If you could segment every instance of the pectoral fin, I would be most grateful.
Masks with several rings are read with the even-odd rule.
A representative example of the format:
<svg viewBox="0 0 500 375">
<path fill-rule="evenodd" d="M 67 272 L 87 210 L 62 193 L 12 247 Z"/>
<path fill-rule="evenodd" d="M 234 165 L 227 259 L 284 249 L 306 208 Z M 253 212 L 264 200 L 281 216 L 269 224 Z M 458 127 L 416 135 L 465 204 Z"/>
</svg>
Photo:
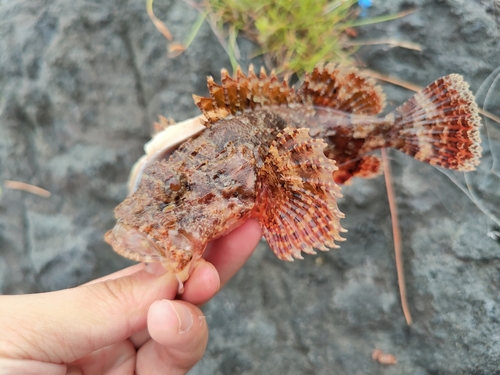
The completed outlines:
<svg viewBox="0 0 500 375">
<path fill-rule="evenodd" d="M 321 250 L 338 247 L 334 241 L 341 241 L 340 232 L 344 231 L 339 222 L 344 215 L 338 210 L 337 199 L 341 197 L 340 188 L 333 180 L 332 174 L 337 168 L 334 161 L 326 158 L 323 151 L 326 146 L 324 141 L 311 138 L 306 128 L 294 129 L 288 127 L 279 133 L 271 145 L 263 166 L 259 172 L 257 184 L 257 197 L 254 215 L 260 222 L 265 238 L 278 258 L 291 261 L 295 258 L 302 259 L 301 252 L 315 254 L 314 248 Z"/>
</svg>

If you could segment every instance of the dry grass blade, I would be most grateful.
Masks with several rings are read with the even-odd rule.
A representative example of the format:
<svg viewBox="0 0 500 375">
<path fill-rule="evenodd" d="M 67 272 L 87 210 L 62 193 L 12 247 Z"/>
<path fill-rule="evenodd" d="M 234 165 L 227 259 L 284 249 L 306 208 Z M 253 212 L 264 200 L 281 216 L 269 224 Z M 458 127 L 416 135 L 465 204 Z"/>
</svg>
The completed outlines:
<svg viewBox="0 0 500 375">
<path fill-rule="evenodd" d="M 20 190 L 28 192 L 32 194 L 40 196 L 44 198 L 48 198 L 52 195 L 51 194 L 48 190 L 29 184 L 17 181 L 7 180 L 6 180 L 4 185 L 6 189 L 7 188 L 16 190 Z"/>
<path fill-rule="evenodd" d="M 412 50 L 421 51 L 422 49 L 421 45 L 417 43 L 402 41 L 396 39 L 386 38 L 381 39 L 361 40 L 344 42 L 344 45 L 349 47 L 352 46 L 359 46 L 374 45 L 387 44 L 395 47 L 399 47 Z"/>
<path fill-rule="evenodd" d="M 392 183 L 390 163 L 385 149 L 381 149 L 383 164 L 384 175 L 388 197 L 391 216 L 396 266 L 399 288 L 402 308 L 405 319 L 408 325 L 412 325 L 412 319 L 407 300 L 405 282 L 402 251 L 397 205 L 395 200 L 395 196 Z"/>
<path fill-rule="evenodd" d="M 481 108 L 479 108 L 479 113 L 488 118 L 500 124 L 500 117 L 497 116 Z"/>
<path fill-rule="evenodd" d="M 365 73 L 373 78 L 402 87 L 415 92 L 419 91 L 423 88 L 422 87 L 400 79 L 391 76 L 385 75 L 369 69 L 364 70 Z"/>
<path fill-rule="evenodd" d="M 164 23 L 155 16 L 153 9 L 153 1 L 155 0 L 147 0 L 147 13 L 150 18 L 155 26 L 160 32 L 164 37 L 170 41 L 172 40 L 172 36 L 170 32 Z"/>
</svg>

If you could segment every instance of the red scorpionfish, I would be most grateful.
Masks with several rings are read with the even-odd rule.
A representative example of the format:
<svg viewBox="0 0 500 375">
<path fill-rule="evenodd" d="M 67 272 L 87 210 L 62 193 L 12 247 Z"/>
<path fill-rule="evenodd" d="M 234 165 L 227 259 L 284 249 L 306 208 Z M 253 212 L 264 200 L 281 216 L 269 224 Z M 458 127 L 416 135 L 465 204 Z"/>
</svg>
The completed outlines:
<svg viewBox="0 0 500 375">
<path fill-rule="evenodd" d="M 369 153 L 377 149 L 389 147 L 405 153 L 420 161 L 445 168 L 461 171 L 475 170 L 481 155 L 478 109 L 472 94 L 460 75 L 452 74 L 438 79 L 384 117 L 377 116 L 384 108 L 385 98 L 380 87 L 353 67 L 330 64 L 316 66 L 297 90 L 271 73 L 268 77 L 263 69 L 258 77 L 251 67 L 247 77 L 238 68 L 235 78 L 231 78 L 226 70 L 222 70 L 221 86 L 208 77 L 209 98 L 192 96 L 205 117 L 199 125 L 202 130 L 183 142 L 171 154 L 144 167 L 134 192 L 115 209 L 117 225 L 105 234 L 105 239 L 120 255 L 142 262 L 161 261 L 168 271 L 176 274 L 182 285 L 203 253 L 208 242 L 225 234 L 252 218 L 257 219 L 269 245 L 278 258 L 285 260 L 302 259 L 301 252 L 314 254 L 314 249 L 325 250 L 339 246 L 334 241 L 342 241 L 340 220 L 343 216 L 337 206 L 337 199 L 341 197 L 339 186 L 354 177 L 372 177 L 378 174 L 381 164 L 380 158 Z"/>
</svg>

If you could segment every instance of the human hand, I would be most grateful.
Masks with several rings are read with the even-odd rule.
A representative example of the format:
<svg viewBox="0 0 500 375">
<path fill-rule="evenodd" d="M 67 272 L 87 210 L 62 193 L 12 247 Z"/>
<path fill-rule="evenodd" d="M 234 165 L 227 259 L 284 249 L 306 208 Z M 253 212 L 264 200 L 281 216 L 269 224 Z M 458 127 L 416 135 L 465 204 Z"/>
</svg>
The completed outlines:
<svg viewBox="0 0 500 375">
<path fill-rule="evenodd" d="M 138 264 L 103 278 L 75 288 L 47 293 L 13 296 L 0 296 L 0 375 L 13 374 L 61 375 L 66 374 L 184 374 L 200 360 L 205 350 L 208 338 L 208 330 L 204 315 L 196 305 L 208 301 L 241 267 L 252 253 L 261 235 L 258 223 L 250 220 L 230 234 L 211 243 L 204 257 L 185 284 L 185 290 L 180 300 L 175 300 L 178 284 L 175 276 L 165 273 L 160 264 Z"/>
</svg>

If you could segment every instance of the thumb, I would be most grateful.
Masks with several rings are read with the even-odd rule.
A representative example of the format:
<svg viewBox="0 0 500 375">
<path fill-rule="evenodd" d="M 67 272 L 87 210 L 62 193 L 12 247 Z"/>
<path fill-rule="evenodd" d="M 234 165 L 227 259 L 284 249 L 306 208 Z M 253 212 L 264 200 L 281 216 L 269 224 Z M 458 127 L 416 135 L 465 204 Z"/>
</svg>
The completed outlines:
<svg viewBox="0 0 500 375">
<path fill-rule="evenodd" d="M 173 274 L 158 275 L 164 272 L 160 264 L 152 264 L 148 266 L 138 265 L 139 271 L 127 276 L 106 280 L 61 291 L 31 295 L 7 296 L 0 296 L 0 315 L 2 319 L 0 323 L 0 357 L 35 360 L 56 363 L 66 363 L 74 361 L 98 349 L 126 339 L 134 333 L 146 328 L 148 309 L 154 301 L 164 299 L 174 299 L 179 284 Z"/>
</svg>

